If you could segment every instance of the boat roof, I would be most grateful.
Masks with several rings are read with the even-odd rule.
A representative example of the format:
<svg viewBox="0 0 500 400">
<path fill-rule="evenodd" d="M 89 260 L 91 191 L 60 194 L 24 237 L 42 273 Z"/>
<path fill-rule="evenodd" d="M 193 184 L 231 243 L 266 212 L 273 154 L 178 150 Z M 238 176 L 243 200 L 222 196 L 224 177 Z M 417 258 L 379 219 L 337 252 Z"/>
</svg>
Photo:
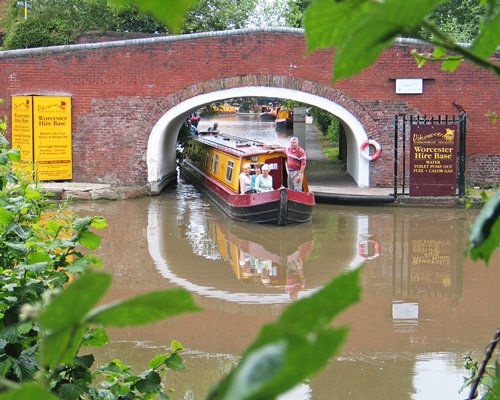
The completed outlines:
<svg viewBox="0 0 500 400">
<path fill-rule="evenodd" d="M 244 157 L 254 155 L 265 154 L 271 152 L 281 152 L 286 153 L 286 149 L 284 146 L 277 144 L 262 142 L 250 139 L 221 133 L 215 134 L 211 132 L 201 132 L 192 138 L 196 140 L 218 149 L 224 152 L 229 153 L 238 157 Z"/>
</svg>

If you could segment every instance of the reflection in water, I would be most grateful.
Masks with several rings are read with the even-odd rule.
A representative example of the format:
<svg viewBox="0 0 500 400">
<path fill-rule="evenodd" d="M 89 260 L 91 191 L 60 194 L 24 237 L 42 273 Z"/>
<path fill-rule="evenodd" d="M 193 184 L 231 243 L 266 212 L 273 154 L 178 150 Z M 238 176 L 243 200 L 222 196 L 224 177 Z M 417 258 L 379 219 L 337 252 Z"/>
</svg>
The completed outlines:
<svg viewBox="0 0 500 400">
<path fill-rule="evenodd" d="M 159 207 L 154 204 L 160 199 L 152 199 L 148 214 L 148 239 L 150 251 L 162 275 L 179 285 L 197 293 L 240 303 L 271 303 L 276 304 L 290 301 L 306 294 L 304 272 L 304 259 L 311 254 L 314 246 L 312 224 L 282 227 L 248 224 L 228 219 L 214 207 L 200 201 L 191 201 L 199 195 L 191 185 L 181 184 L 178 198 L 179 212 L 175 221 L 170 218 L 166 218 Z M 187 271 L 187 267 L 183 266 L 184 270 L 178 273 L 178 265 L 168 259 L 178 254 L 172 250 L 186 247 L 188 243 L 192 257 L 199 256 L 206 260 L 225 260 L 236 281 L 228 281 L 226 271 L 218 269 L 216 273 L 224 274 L 209 287 L 199 279 L 199 271 L 193 270 Z M 161 232 L 175 232 L 179 232 L 175 239 L 162 240 Z M 198 265 L 202 260 L 194 259 L 187 265 Z M 241 286 L 237 283 L 247 283 L 252 285 Z"/>
<path fill-rule="evenodd" d="M 467 229 L 476 212 L 461 210 L 381 207 L 348 207 L 319 204 L 315 209 L 312 223 L 298 226 L 274 227 L 239 223 L 228 218 L 192 187 L 181 182 L 177 187 L 157 197 L 114 202 L 79 203 L 72 206 L 82 214 L 104 215 L 111 226 L 103 232 L 103 246 L 99 253 L 107 270 L 113 274 L 113 286 L 105 301 L 111 301 L 147 291 L 179 286 L 190 290 L 204 312 L 185 315 L 143 327 L 109 330 L 113 343 L 96 355 L 100 363 L 116 357 L 141 369 L 174 338 L 185 345 L 186 371 L 168 376 L 176 391 L 171 399 L 204 398 L 215 381 L 228 372 L 237 362 L 238 357 L 257 335 L 261 326 L 273 320 L 295 296 L 304 297 L 347 269 L 362 268 L 362 301 L 341 315 L 339 323 L 350 326 L 348 338 L 337 358 L 315 377 L 284 398 L 296 400 L 366 399 L 375 400 L 435 400 L 464 398 L 458 392 L 464 374 L 462 356 L 470 350 L 479 358 L 497 327 L 500 275 L 494 266 L 499 264 L 499 253 L 494 254 L 489 268 L 462 257 Z"/>
</svg>

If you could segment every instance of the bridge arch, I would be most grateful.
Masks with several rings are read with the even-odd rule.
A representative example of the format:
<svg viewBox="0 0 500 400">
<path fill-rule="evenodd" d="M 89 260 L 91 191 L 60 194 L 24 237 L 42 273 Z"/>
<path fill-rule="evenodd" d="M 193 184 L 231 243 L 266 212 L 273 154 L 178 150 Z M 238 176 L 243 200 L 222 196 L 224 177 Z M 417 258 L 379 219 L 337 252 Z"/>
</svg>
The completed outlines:
<svg viewBox="0 0 500 400">
<path fill-rule="evenodd" d="M 215 88 L 213 91 L 197 93 L 193 88 L 187 88 L 182 95 L 178 93 L 171 96 L 183 99 L 164 113 L 152 128 L 147 147 L 147 163 L 148 185 L 152 194 L 157 194 L 176 177 L 176 147 L 178 132 L 187 116 L 198 109 L 208 104 L 226 99 L 240 97 L 273 97 L 293 100 L 324 109 L 339 118 L 345 130 L 347 142 L 347 171 L 360 187 L 369 187 L 370 163 L 361 156 L 359 150 L 361 143 L 368 138 L 370 131 L 374 131 L 374 124 L 361 107 L 338 90 L 313 83 L 307 82 L 307 86 L 313 90 L 305 91 L 302 87 L 306 82 L 302 82 L 298 87 L 277 87 L 269 84 Z M 202 88 L 209 85 L 196 86 Z M 171 100 L 167 102 L 172 104 Z"/>
</svg>

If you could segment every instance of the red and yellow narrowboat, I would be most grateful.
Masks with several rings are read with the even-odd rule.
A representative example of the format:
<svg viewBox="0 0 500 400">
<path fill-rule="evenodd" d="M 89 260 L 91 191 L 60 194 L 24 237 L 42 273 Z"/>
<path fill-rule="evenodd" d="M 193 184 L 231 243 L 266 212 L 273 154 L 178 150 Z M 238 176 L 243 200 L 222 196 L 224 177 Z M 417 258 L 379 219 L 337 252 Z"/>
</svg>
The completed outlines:
<svg viewBox="0 0 500 400">
<path fill-rule="evenodd" d="M 286 155 L 285 147 L 222 134 L 207 134 L 194 135 L 185 150 L 185 157 L 181 166 L 181 175 L 207 195 L 230 217 L 239 221 L 284 225 L 311 221 L 313 208 L 315 204 L 314 194 L 308 190 L 307 179 L 304 179 L 303 191 L 295 191 L 287 188 Z M 273 179 L 273 190 L 259 193 L 240 194 L 239 181 L 239 176 L 245 163 L 249 163 L 252 167 L 252 174 L 255 164 L 268 164 L 271 168 L 270 174 Z"/>
<path fill-rule="evenodd" d="M 276 129 L 293 129 L 293 111 L 288 108 L 284 107 L 279 107 L 277 110 L 277 116 L 275 121 L 275 125 Z"/>
</svg>

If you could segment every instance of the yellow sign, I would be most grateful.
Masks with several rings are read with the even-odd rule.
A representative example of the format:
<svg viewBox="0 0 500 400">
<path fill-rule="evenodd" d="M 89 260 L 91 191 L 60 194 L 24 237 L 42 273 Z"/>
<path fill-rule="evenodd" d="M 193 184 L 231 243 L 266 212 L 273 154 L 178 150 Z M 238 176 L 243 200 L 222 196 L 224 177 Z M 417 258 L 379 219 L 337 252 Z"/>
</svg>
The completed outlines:
<svg viewBox="0 0 500 400">
<path fill-rule="evenodd" d="M 37 178 L 40 180 L 67 180 L 72 179 L 72 170 L 71 97 L 45 96 L 33 96 L 34 160 L 36 168 Z"/>
<path fill-rule="evenodd" d="M 12 117 L 11 121 L 12 131 L 12 147 L 20 150 L 20 154 L 21 164 L 14 164 L 14 168 L 24 171 L 31 179 L 32 175 L 33 155 L 33 119 L 32 96 L 12 96 Z"/>
</svg>

